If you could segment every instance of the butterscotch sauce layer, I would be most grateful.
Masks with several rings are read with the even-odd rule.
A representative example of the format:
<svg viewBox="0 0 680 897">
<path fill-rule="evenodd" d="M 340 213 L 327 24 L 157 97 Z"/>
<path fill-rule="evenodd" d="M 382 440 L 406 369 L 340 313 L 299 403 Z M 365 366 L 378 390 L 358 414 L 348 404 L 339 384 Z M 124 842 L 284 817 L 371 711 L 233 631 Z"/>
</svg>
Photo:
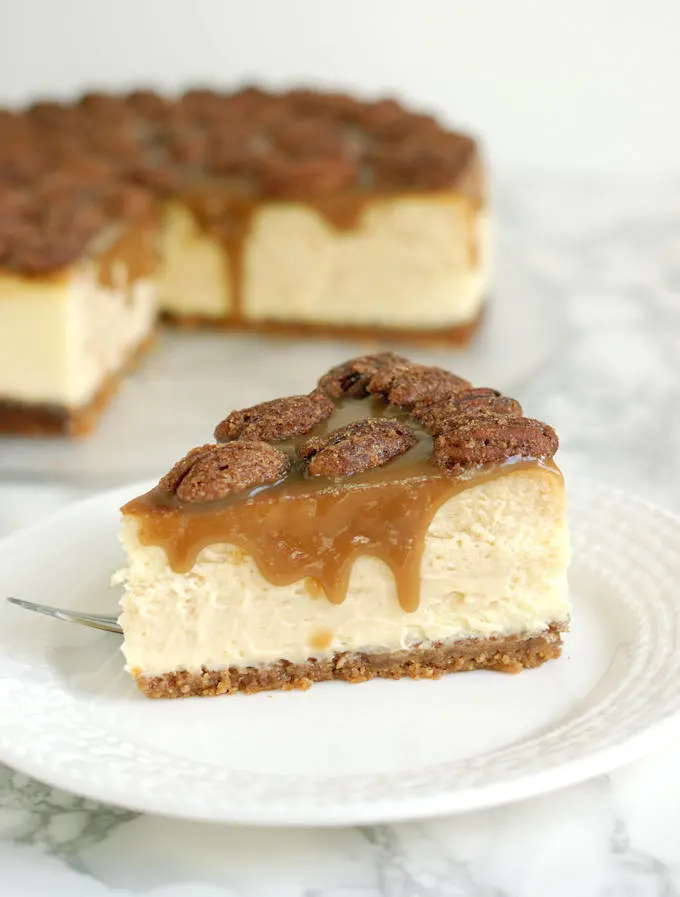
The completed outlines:
<svg viewBox="0 0 680 897">
<path fill-rule="evenodd" d="M 485 466 L 454 476 L 434 467 L 430 460 L 433 444 L 430 434 L 402 411 L 375 397 L 368 399 L 345 399 L 339 403 L 332 416 L 303 437 L 275 444 L 291 458 L 291 469 L 283 481 L 247 492 L 234 493 L 219 501 L 201 504 L 185 503 L 158 487 L 124 505 L 123 514 L 139 518 L 139 539 L 145 545 L 162 547 L 174 572 L 187 574 L 204 548 L 219 543 L 233 544 L 252 556 L 263 577 L 274 586 L 282 586 L 305 580 L 313 591 L 318 587 L 331 603 L 341 603 L 346 597 L 352 565 L 359 556 L 366 555 L 380 559 L 392 570 L 401 607 L 406 611 L 415 611 L 419 605 L 421 560 L 427 531 L 439 507 L 462 491 L 493 479 L 540 467 L 561 476 L 554 462 L 511 458 L 499 464 Z M 416 438 L 412 448 L 382 466 L 342 479 L 310 476 L 297 451 L 305 441 L 366 417 L 408 420 Z"/>
</svg>

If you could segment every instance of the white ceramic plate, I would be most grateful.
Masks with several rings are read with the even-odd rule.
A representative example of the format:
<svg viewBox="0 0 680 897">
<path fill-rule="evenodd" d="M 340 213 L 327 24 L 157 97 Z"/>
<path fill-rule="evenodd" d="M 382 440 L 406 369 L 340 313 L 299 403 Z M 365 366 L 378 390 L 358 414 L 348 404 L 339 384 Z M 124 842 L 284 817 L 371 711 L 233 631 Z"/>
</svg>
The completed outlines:
<svg viewBox="0 0 680 897">
<path fill-rule="evenodd" d="M 500 804 L 571 784 L 634 759 L 676 731 L 680 702 L 680 519 L 631 497 L 596 484 L 573 480 L 569 485 L 574 549 L 571 579 L 575 616 L 562 659 L 515 677 L 486 672 L 450 676 L 437 681 L 378 681 L 355 686 L 342 683 L 317 684 L 309 691 L 173 701 L 150 701 L 141 696 L 123 670 L 118 638 L 31 615 L 3 604 L 0 608 L 0 760 L 53 785 L 132 809 L 194 819 L 280 825 L 332 825 L 416 818 Z M 122 558 L 116 541 L 117 507 L 144 484 L 103 494 L 68 509 L 0 543 L 0 588 L 8 594 L 84 610 L 111 611 L 118 597 L 106 584 Z"/>
</svg>

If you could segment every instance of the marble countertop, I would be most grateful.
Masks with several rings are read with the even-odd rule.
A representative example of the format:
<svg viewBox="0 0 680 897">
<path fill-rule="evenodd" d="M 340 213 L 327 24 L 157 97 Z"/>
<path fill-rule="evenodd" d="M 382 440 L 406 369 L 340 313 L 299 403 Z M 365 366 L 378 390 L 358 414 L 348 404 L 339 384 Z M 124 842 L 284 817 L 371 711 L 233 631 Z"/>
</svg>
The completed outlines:
<svg viewBox="0 0 680 897">
<path fill-rule="evenodd" d="M 59 792 L 0 766 L 0 893 L 5 897 L 29 895 L 191 897 L 539 897 L 670 897 L 680 893 L 680 829 L 674 819 L 680 798 L 679 743 L 618 772 L 556 794 L 495 810 L 424 823 L 328 830 L 258 829 L 187 823 L 129 813 Z M 498 264 L 492 310 L 486 333 L 471 352 L 435 356 L 436 360 L 518 397 L 530 414 L 553 422 L 561 436 L 561 462 L 566 474 L 579 473 L 615 484 L 680 512 L 680 182 L 517 178 L 497 185 Z M 0 536 L 99 487 L 157 474 L 188 447 L 208 435 L 209 424 L 231 407 L 237 391 L 256 401 L 271 395 L 275 370 L 278 393 L 304 389 L 310 373 L 348 354 L 347 347 L 271 343 L 269 366 L 247 367 L 255 347 L 252 340 L 211 341 L 198 353 L 195 337 L 165 336 L 161 352 L 126 388 L 92 442 L 78 446 L 0 441 Z M 198 407 L 192 399 L 198 386 L 203 399 Z"/>
</svg>

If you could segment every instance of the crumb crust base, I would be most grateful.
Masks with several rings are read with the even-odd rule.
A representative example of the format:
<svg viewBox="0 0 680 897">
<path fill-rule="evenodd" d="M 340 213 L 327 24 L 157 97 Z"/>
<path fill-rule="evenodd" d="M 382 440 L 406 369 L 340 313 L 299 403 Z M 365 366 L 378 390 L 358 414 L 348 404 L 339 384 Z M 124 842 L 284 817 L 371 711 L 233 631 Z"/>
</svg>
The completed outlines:
<svg viewBox="0 0 680 897">
<path fill-rule="evenodd" d="M 252 320 L 234 316 L 212 317 L 197 315 L 185 315 L 178 313 L 162 312 L 161 319 L 166 323 L 179 329 L 189 331 L 205 329 L 261 334 L 273 337 L 286 337 L 356 340 L 364 344 L 373 345 L 385 342 L 418 345 L 429 347 L 465 347 L 470 343 L 482 324 L 485 314 L 486 303 L 472 320 L 448 327 L 424 328 L 399 328 L 380 325 L 371 326 L 339 325 L 324 323 L 285 322 L 269 320 Z"/>
<path fill-rule="evenodd" d="M 119 389 L 125 377 L 135 369 L 141 360 L 151 349 L 155 341 L 155 334 L 151 334 L 144 341 L 131 351 L 118 370 L 104 381 L 91 400 L 85 404 L 77 407 L 48 403 L 31 403 L 0 398 L 0 435 L 43 438 L 56 437 L 83 437 L 92 432 L 102 414 Z"/>
<path fill-rule="evenodd" d="M 148 675 L 138 670 L 132 671 L 137 685 L 148 698 L 174 698 L 194 696 L 212 696 L 238 693 L 253 694 L 261 691 L 307 689 L 314 683 L 332 680 L 341 680 L 351 683 L 365 682 L 375 678 L 396 679 L 438 679 L 444 674 L 485 669 L 514 674 L 538 666 L 561 655 L 562 635 L 568 624 L 552 622 L 541 634 L 511 636 L 485 639 L 473 638 L 392 652 L 360 653 L 337 653 L 326 658 L 311 658 L 301 664 L 280 660 L 264 666 L 169 672 L 161 675 Z"/>
</svg>

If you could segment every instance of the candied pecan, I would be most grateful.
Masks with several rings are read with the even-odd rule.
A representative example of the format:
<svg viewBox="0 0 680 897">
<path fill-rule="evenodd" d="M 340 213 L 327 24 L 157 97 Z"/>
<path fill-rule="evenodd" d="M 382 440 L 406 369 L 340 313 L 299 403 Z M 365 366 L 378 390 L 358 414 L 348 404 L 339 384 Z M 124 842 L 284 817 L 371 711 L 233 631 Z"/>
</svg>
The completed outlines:
<svg viewBox="0 0 680 897">
<path fill-rule="evenodd" d="M 26 113 L 13 111 L 6 109 L 0 109 L 0 134 L 4 139 L 12 135 L 27 133 L 30 129 Z"/>
<path fill-rule="evenodd" d="M 196 165 L 205 162 L 208 152 L 208 140 L 205 134 L 187 129 L 182 129 L 166 134 L 165 145 L 166 152 L 171 159 L 181 164 Z"/>
<path fill-rule="evenodd" d="M 217 501 L 235 492 L 242 492 L 260 485 L 277 482 L 287 474 L 290 462 L 286 455 L 265 442 L 234 442 L 223 445 L 206 445 L 193 449 L 170 470 L 159 482 L 159 488 L 166 492 L 174 493 L 181 502 L 196 503 Z"/>
<path fill-rule="evenodd" d="M 127 104 L 142 115 L 151 119 L 156 118 L 163 117 L 167 111 L 168 105 L 168 101 L 162 96 L 151 90 L 139 89 L 129 93 L 124 99 Z"/>
<path fill-rule="evenodd" d="M 131 112 L 124 98 L 117 95 L 100 92 L 90 92 L 81 96 L 78 105 L 89 116 L 100 121 L 106 120 L 110 125 L 114 118 L 117 123 L 130 119 Z"/>
<path fill-rule="evenodd" d="M 258 159 L 255 171 L 258 176 L 264 193 L 275 197 L 323 196 L 347 189 L 357 182 L 358 170 L 357 161 L 341 153 L 331 155 L 300 159 L 291 159 L 272 151 Z"/>
<path fill-rule="evenodd" d="M 126 161 L 141 160 L 144 154 L 144 150 L 136 139 L 132 126 L 126 127 L 116 125 L 111 127 L 98 127 L 90 132 L 88 138 L 89 147 L 96 153 L 100 153 L 117 161 Z"/>
<path fill-rule="evenodd" d="M 330 398 L 338 398 L 345 396 L 358 398 L 367 396 L 367 384 L 375 373 L 384 367 L 395 365 L 409 365 L 408 359 L 391 352 L 385 352 L 379 354 L 356 357 L 334 367 L 321 377 L 318 385 Z"/>
<path fill-rule="evenodd" d="M 174 493 L 182 480 L 191 468 L 196 458 L 202 454 L 209 452 L 216 447 L 214 443 L 209 443 L 192 449 L 172 467 L 170 471 L 159 480 L 158 487 L 163 491 L 169 493 Z"/>
<path fill-rule="evenodd" d="M 431 401 L 470 386 L 469 382 L 440 367 L 398 362 L 380 369 L 370 378 L 366 388 L 369 393 L 382 393 L 390 404 L 408 408 L 420 401 Z"/>
<path fill-rule="evenodd" d="M 22 184 L 32 184 L 42 176 L 50 167 L 50 160 L 43 146 L 37 146 L 29 140 L 24 141 L 18 141 L 10 146 L 0 146 L 0 178 L 9 183 Z"/>
<path fill-rule="evenodd" d="M 212 90 L 195 89 L 187 92 L 176 103 L 173 112 L 173 117 L 178 120 L 209 126 L 222 119 L 229 107 L 231 97 L 223 96 Z"/>
<path fill-rule="evenodd" d="M 0 218 L 0 258 L 2 262 L 1 267 L 7 267 L 13 269 L 19 269 L 21 249 L 36 240 L 35 224 L 21 217 L 11 218 Z"/>
<path fill-rule="evenodd" d="M 272 101 L 277 99 L 272 94 L 256 86 L 246 86 L 233 94 L 221 97 L 221 104 L 220 115 L 233 120 L 244 119 L 255 121 L 262 109 L 271 105 Z"/>
<path fill-rule="evenodd" d="M 154 207 L 153 193 L 143 188 L 134 185 L 124 184 L 116 186 L 107 197 L 105 205 L 107 213 L 113 217 L 128 220 L 133 220 L 149 213 Z"/>
<path fill-rule="evenodd" d="M 27 274 L 42 274 L 66 268 L 80 257 L 86 248 L 90 235 L 83 232 L 72 231 L 49 236 L 33 233 L 31 237 L 17 247 L 9 259 L 9 267 Z"/>
<path fill-rule="evenodd" d="M 287 155 L 296 158 L 327 157 L 337 155 L 349 150 L 342 128 L 331 121 L 308 119 L 304 120 L 283 120 L 270 129 L 270 136 L 276 147 Z"/>
<path fill-rule="evenodd" d="M 20 189 L 10 184 L 0 183 L 0 201 L 1 221 L 14 220 L 18 218 L 25 218 L 33 214 L 37 211 L 37 205 L 34 196 L 30 195 L 24 190 Z"/>
<path fill-rule="evenodd" d="M 221 128 L 211 132 L 206 151 L 206 163 L 209 169 L 218 174 L 227 174 L 241 170 L 254 154 L 253 148 L 254 132 L 252 128 L 244 122 L 237 126 L 227 129 Z"/>
<path fill-rule="evenodd" d="M 261 403 L 246 409 L 233 412 L 215 428 L 215 438 L 220 442 L 227 442 L 231 440 L 269 440 L 276 441 L 288 439 L 308 432 L 316 424 L 328 418 L 334 409 L 333 403 L 318 389 L 309 394 L 282 398 Z"/>
<path fill-rule="evenodd" d="M 412 414 L 426 429 L 435 434 L 441 433 L 456 426 L 459 418 L 476 414 L 490 414 L 498 416 L 517 417 L 522 415 L 521 405 L 514 399 L 503 396 L 496 389 L 476 388 L 464 389 L 456 393 L 434 401 L 419 401 L 412 410 Z"/>
<path fill-rule="evenodd" d="M 67 244 L 69 236 L 73 235 L 86 241 L 93 237 L 96 233 L 108 223 L 106 211 L 102 203 L 98 201 L 83 201 L 78 191 L 69 194 L 68 187 L 63 194 L 55 193 L 50 195 L 49 207 L 45 211 L 43 222 L 43 233 L 47 241 Z"/>
<path fill-rule="evenodd" d="M 451 186 L 462 170 L 468 157 L 468 150 L 472 143 L 461 137 L 456 145 L 457 149 L 432 145 L 415 140 L 402 145 L 378 147 L 369 154 L 368 158 L 374 167 L 374 183 L 378 188 L 403 186 L 427 189 L 434 189 Z"/>
<path fill-rule="evenodd" d="M 115 169 L 113 164 L 105 159 L 97 158 L 81 153 L 75 153 L 66 158 L 52 177 L 45 181 L 45 189 L 51 185 L 70 184 L 78 188 L 88 188 L 97 187 L 108 184 L 115 176 Z"/>
<path fill-rule="evenodd" d="M 306 442 L 299 450 L 299 455 L 308 461 L 307 471 L 312 476 L 337 477 L 345 477 L 380 466 L 409 450 L 415 444 L 416 439 L 410 427 L 402 422 L 385 418 L 369 418 L 353 422 L 332 432 L 324 437 L 314 437 Z"/>
<path fill-rule="evenodd" d="M 558 449 L 558 439 L 554 430 L 542 422 L 530 418 L 499 416 L 488 413 L 460 417 L 456 427 L 435 437 L 432 458 L 433 464 L 450 472 L 459 473 L 467 468 L 505 460 L 514 457 L 541 459 L 552 457 Z"/>
<path fill-rule="evenodd" d="M 403 120 L 409 113 L 396 101 L 392 99 L 382 99 L 374 102 L 363 104 L 359 114 L 359 123 L 371 134 L 377 133 L 395 123 Z"/>
<path fill-rule="evenodd" d="M 363 104 L 355 99 L 343 93 L 321 93 L 310 90 L 294 90 L 280 97 L 291 110 L 302 115 L 347 122 L 355 122 L 359 120 L 363 109 Z"/>
<path fill-rule="evenodd" d="M 46 132 L 42 145 L 46 154 L 52 161 L 54 165 L 58 164 L 60 168 L 63 164 L 68 164 L 72 159 L 82 156 L 86 151 L 86 142 L 85 135 L 76 133 L 53 131 Z"/>
<path fill-rule="evenodd" d="M 372 136 L 381 141 L 399 141 L 409 139 L 421 139 L 426 138 L 428 134 L 432 134 L 441 130 L 439 125 L 434 117 L 430 115 L 405 112 L 400 116 L 396 115 L 392 118 L 387 118 L 383 121 L 376 121 L 369 129 Z"/>
<path fill-rule="evenodd" d="M 78 109 L 58 102 L 48 101 L 38 101 L 28 108 L 27 115 L 35 124 L 46 127 L 46 129 L 61 128 L 71 126 L 78 126 L 81 119 L 81 114 Z"/>
<path fill-rule="evenodd" d="M 172 192 L 180 185 L 182 178 L 181 172 L 172 164 L 156 165 L 145 163 L 133 165 L 128 172 L 128 177 L 131 182 L 148 188 L 161 195 Z"/>
</svg>

